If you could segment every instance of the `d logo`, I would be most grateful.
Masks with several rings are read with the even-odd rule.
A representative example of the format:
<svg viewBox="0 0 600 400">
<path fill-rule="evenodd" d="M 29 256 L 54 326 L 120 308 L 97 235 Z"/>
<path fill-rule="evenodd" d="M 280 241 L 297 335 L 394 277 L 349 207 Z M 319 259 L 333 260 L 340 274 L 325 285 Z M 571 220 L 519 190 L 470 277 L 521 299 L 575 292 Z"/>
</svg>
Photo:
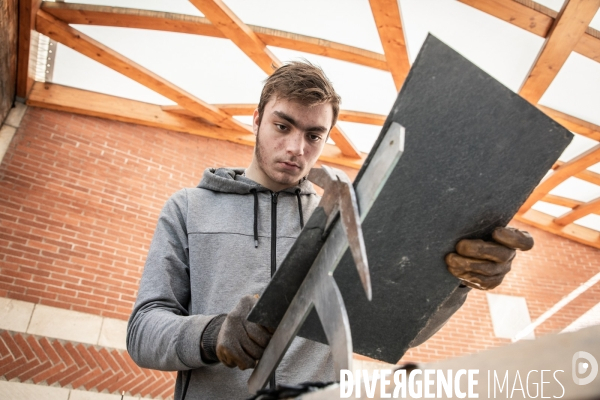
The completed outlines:
<svg viewBox="0 0 600 400">
<path fill-rule="evenodd" d="M 579 351 L 574 354 L 572 360 L 572 375 L 574 383 L 578 385 L 584 385 L 588 384 L 594 380 L 598 373 L 598 365 L 597 361 L 591 354 L 584 351 Z M 584 378 L 579 378 L 578 374 L 580 375 L 585 374 L 588 370 L 590 371 L 588 376 Z M 581 359 L 585 359 L 587 362 L 580 361 L 576 362 Z"/>
</svg>

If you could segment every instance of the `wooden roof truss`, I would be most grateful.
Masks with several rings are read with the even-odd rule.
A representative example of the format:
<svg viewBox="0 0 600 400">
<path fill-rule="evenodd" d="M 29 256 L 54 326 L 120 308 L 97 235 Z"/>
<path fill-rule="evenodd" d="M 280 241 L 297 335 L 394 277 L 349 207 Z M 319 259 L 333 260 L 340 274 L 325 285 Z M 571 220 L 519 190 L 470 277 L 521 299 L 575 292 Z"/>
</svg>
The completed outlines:
<svg viewBox="0 0 600 400">
<path fill-rule="evenodd" d="M 254 137 L 249 126 L 237 121 L 233 116 L 252 115 L 256 104 L 209 104 L 173 84 L 73 28 L 69 24 L 95 25 L 149 29 L 184 33 L 229 39 L 266 73 L 270 74 L 283 63 L 266 46 L 273 46 L 320 55 L 390 72 L 397 90 L 401 88 L 410 68 L 401 14 L 397 0 L 369 0 L 373 16 L 385 55 L 312 37 L 245 24 L 220 0 L 190 0 L 205 17 L 123 8 L 34 0 L 20 1 L 17 95 L 32 105 L 185 132 L 253 146 Z M 600 126 L 540 105 L 539 101 L 573 51 L 600 63 L 600 33 L 588 26 L 600 6 L 600 0 L 567 0 L 559 13 L 529 0 L 458 0 L 461 2 L 544 38 L 545 42 L 519 92 L 525 98 L 553 119 L 576 133 L 600 142 Z M 175 102 L 176 106 L 158 106 L 49 83 L 34 82 L 30 66 L 36 63 L 32 45 L 37 31 L 140 83 Z M 571 176 L 600 185 L 600 175 L 586 169 L 600 161 L 600 144 L 566 163 L 557 163 L 552 172 L 535 190 L 517 214 L 517 219 L 551 232 L 595 247 L 600 248 L 600 232 L 575 224 L 578 219 L 593 213 L 600 214 L 600 198 L 586 203 L 549 194 L 551 190 Z M 343 131 L 337 126 L 331 131 L 335 146 L 327 144 L 321 159 L 327 162 L 359 168 L 366 155 L 358 151 Z M 339 120 L 377 125 L 383 125 L 386 116 L 341 109 Z M 569 212 L 556 218 L 531 208 L 538 200 L 570 208 Z"/>
</svg>

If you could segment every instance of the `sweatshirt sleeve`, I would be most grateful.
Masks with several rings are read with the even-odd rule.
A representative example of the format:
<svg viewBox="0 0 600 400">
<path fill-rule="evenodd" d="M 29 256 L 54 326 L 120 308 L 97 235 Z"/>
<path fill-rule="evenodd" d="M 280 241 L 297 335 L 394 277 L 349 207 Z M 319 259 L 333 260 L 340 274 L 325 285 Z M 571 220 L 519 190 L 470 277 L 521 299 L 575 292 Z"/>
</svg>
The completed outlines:
<svg viewBox="0 0 600 400">
<path fill-rule="evenodd" d="M 430 338 L 441 329 L 452 316 L 464 303 L 470 290 L 470 288 L 461 285 L 454 291 L 438 309 L 429 320 L 425 326 L 413 340 L 408 347 L 416 347 L 423 343 Z"/>
<path fill-rule="evenodd" d="M 188 306 L 191 302 L 190 289 L 189 252 L 186 223 L 187 209 L 187 194 L 185 189 L 173 195 L 167 202 L 161 212 L 148 254 L 141 280 L 137 299 L 128 323 L 127 334 L 127 350 L 134 361 L 141 367 L 168 371 L 185 370 L 210 365 L 203 362 L 201 357 L 200 344 L 202 332 L 215 315 L 189 315 Z"/>
</svg>

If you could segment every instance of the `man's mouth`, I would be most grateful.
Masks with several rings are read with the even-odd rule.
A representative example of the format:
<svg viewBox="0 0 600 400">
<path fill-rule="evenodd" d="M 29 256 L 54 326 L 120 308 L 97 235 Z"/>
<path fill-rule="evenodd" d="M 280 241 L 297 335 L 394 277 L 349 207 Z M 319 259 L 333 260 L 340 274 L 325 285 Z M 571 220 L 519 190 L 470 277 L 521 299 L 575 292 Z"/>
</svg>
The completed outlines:
<svg viewBox="0 0 600 400">
<path fill-rule="evenodd" d="M 281 164 L 283 167 L 291 169 L 301 169 L 300 165 L 297 163 L 289 161 L 280 161 L 279 164 Z"/>
</svg>

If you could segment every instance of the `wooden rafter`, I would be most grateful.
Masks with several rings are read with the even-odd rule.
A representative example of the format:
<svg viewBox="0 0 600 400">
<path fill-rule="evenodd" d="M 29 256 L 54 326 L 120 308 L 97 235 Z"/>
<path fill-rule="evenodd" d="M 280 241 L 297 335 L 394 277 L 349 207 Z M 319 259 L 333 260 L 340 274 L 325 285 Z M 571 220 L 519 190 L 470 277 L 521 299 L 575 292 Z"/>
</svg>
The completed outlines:
<svg viewBox="0 0 600 400">
<path fill-rule="evenodd" d="M 35 79 L 35 69 L 37 58 L 37 47 L 35 43 L 37 39 L 35 28 L 35 17 L 42 0 L 19 0 L 19 22 L 18 33 L 19 37 L 17 55 L 17 71 L 16 96 L 25 99 L 30 91 Z"/>
<path fill-rule="evenodd" d="M 583 204 L 585 203 L 576 200 L 548 194 L 548 195 L 544 196 L 541 201 L 565 207 L 574 208 Z"/>
<path fill-rule="evenodd" d="M 76 24 L 150 29 L 191 34 L 221 38 L 226 36 L 206 18 L 195 16 L 155 11 L 116 7 L 101 6 L 95 5 L 47 1 L 42 3 L 42 9 L 61 20 L 69 24 Z M 324 56 L 373 68 L 388 71 L 385 55 L 366 50 L 317 38 L 253 25 L 247 25 L 267 46 L 274 46 Z"/>
<path fill-rule="evenodd" d="M 503 20 L 537 35 L 546 38 L 551 28 L 558 13 L 529 0 L 459 0 L 459 1 L 479 10 Z M 585 34 L 582 35 L 574 49 L 574 51 L 578 53 L 594 60 L 600 62 L 600 32 L 588 26 Z"/>
<path fill-rule="evenodd" d="M 198 119 L 175 113 L 163 111 L 160 106 L 122 98 L 54 84 L 36 82 L 27 101 L 28 105 L 119 121 L 160 128 L 222 140 L 253 147 L 255 143 L 253 134 L 229 129 L 222 128 L 204 123 Z M 336 146 L 326 144 L 319 160 L 326 162 L 345 166 L 356 169 L 360 168 L 363 161 L 345 156 L 341 152 Z M 362 154 L 363 158 L 367 155 Z"/>
<path fill-rule="evenodd" d="M 538 108 L 557 122 L 571 131 L 600 142 L 600 126 L 593 124 L 589 122 L 552 109 L 541 105 L 537 105 Z"/>
<path fill-rule="evenodd" d="M 550 30 L 554 22 L 554 18 L 544 13 L 524 5 L 512 0 L 458 0 L 461 2 L 479 10 L 531 32 L 537 35 L 545 38 Z"/>
<path fill-rule="evenodd" d="M 580 172 L 593 165 L 600 162 L 600 144 L 599 144 L 571 160 L 561 165 L 553 171 L 553 173 L 540 183 L 519 210 L 520 214 L 530 209 L 536 202 L 540 200 L 559 184 L 568 178 L 575 175 Z"/>
<path fill-rule="evenodd" d="M 517 214 L 515 217 L 516 220 L 521 221 L 549 232 L 596 248 L 600 248 L 600 232 L 581 226 L 574 224 L 569 224 L 565 226 L 560 225 L 554 222 L 554 217 L 535 210 L 530 210 L 523 214 Z"/>
<path fill-rule="evenodd" d="M 283 65 L 281 61 L 268 49 L 265 43 L 261 41 L 259 37 L 228 8 L 222 0 L 190 0 L 227 38 L 231 40 L 251 59 L 262 69 L 269 75 L 273 73 L 275 69 Z M 330 134 L 332 139 L 345 155 L 356 158 L 360 158 L 361 154 L 345 133 L 337 125 L 332 127 Z"/>
<path fill-rule="evenodd" d="M 555 219 L 554 222 L 560 225 L 567 225 L 574 222 L 579 219 L 590 214 L 595 213 L 600 213 L 600 197 L 591 201 L 577 206 L 571 211 Z"/>
<path fill-rule="evenodd" d="M 346 110 L 340 110 L 338 118 L 339 121 L 353 122 L 358 123 L 376 125 L 382 126 L 385 121 L 386 117 L 385 115 L 356 111 Z M 257 107 L 257 104 L 213 104 L 227 114 L 234 116 L 251 116 Z M 166 111 L 191 116 L 191 113 L 187 110 L 179 106 L 162 106 L 162 110 Z"/>
<path fill-rule="evenodd" d="M 268 75 L 283 64 L 267 47 L 249 27 L 244 23 L 220 0 L 190 0 L 190 2 L 204 14 L 211 22 L 215 26 L 229 39 L 233 42 Z"/>
<path fill-rule="evenodd" d="M 585 33 L 580 39 L 575 48 L 575 52 L 585 56 L 597 62 L 600 62 L 600 33 L 598 36 L 594 36 L 589 33 Z M 587 29 L 590 31 L 590 28 Z"/>
<path fill-rule="evenodd" d="M 198 116 L 220 127 L 250 132 L 250 127 L 235 120 L 215 107 L 199 99 L 193 95 L 176 86 L 154 73 L 68 25 L 42 10 L 38 10 L 36 21 L 37 31 L 126 76 L 138 82 L 184 107 Z"/>
<path fill-rule="evenodd" d="M 574 176 L 576 177 L 583 180 L 600 186 L 600 174 L 587 170 L 585 170 L 578 173 Z"/>
<path fill-rule="evenodd" d="M 405 38 L 403 30 L 398 0 L 370 0 L 370 5 L 384 51 L 388 66 L 391 73 L 397 90 L 399 91 L 410 69 L 410 66 Z"/>
<path fill-rule="evenodd" d="M 594 172 L 586 169 L 579 172 L 573 176 L 577 178 L 593 184 L 598 185 L 600 186 L 600 174 Z M 557 161 L 553 167 L 553 169 L 556 169 L 565 163 L 561 161 Z"/>
<path fill-rule="evenodd" d="M 568 0 L 555 20 L 542 49 L 520 91 L 521 95 L 532 103 L 537 104 L 544 93 L 550 85 L 570 54 L 575 48 L 580 39 L 584 34 L 600 5 L 600 0 Z"/>
</svg>

